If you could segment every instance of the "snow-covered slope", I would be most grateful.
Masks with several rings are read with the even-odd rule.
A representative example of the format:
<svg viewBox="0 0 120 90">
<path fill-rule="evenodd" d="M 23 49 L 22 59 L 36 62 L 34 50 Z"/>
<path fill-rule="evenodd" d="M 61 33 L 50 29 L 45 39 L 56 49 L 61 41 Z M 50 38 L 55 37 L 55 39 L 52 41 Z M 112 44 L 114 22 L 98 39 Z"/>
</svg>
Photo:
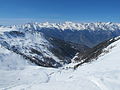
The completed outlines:
<svg viewBox="0 0 120 90">
<path fill-rule="evenodd" d="M 75 68 L 76 68 L 84 63 L 92 62 L 92 61 L 96 60 L 101 56 L 110 52 L 111 49 L 115 47 L 115 45 L 110 45 L 113 43 L 119 40 L 120 39 L 120 35 L 119 37 L 113 38 L 109 40 L 107 40 L 99 44 L 94 47 L 83 53 L 77 53 L 73 59 L 71 60 L 74 62 L 78 62 L 80 63 L 76 65 Z"/>
<path fill-rule="evenodd" d="M 12 52 L 0 45 L 0 69 L 3 70 L 10 70 L 23 69 L 27 66 L 32 65 L 29 61 L 26 60 L 21 56 L 13 52 Z"/>
<path fill-rule="evenodd" d="M 110 51 L 106 53 L 101 53 L 98 58 L 98 59 L 93 62 L 84 64 L 83 65 L 78 67 L 76 70 L 70 68 L 62 69 L 64 68 L 58 69 L 48 68 L 35 66 L 25 67 L 27 68 L 22 70 L 18 70 L 6 71 L 0 70 L 0 89 L 3 90 L 22 90 L 20 89 L 27 90 L 119 90 L 120 88 L 120 58 L 119 60 L 120 52 L 120 40 L 118 40 L 108 45 L 105 49 L 104 47 L 104 51 Z M 116 38 L 117 39 L 120 37 Z M 70 66 L 69 64 L 68 66 Z"/>
<path fill-rule="evenodd" d="M 22 31 L 24 32 L 18 31 L 11 31 L 9 32 L 3 32 L 5 33 L 1 35 L 1 42 L 0 42 L 3 47 L 7 48 L 7 49 L 12 51 L 16 53 L 21 55 L 22 56 L 26 58 L 28 58 L 33 62 L 39 65 L 42 65 L 42 61 L 44 65 L 45 63 L 43 62 L 48 62 L 50 61 L 46 59 L 51 59 L 51 61 L 53 60 L 53 62 L 51 62 L 49 63 L 54 63 L 54 64 L 59 61 L 61 61 L 51 53 L 48 49 L 49 48 L 51 44 L 47 41 L 41 33 L 39 33 L 32 31 L 24 31 L 26 32 Z M 45 61 L 46 60 L 48 61 Z"/>
<path fill-rule="evenodd" d="M 5 32 L 17 31 L 16 28 L 1 26 L 0 27 L 0 69 L 3 70 L 13 70 L 20 69 L 24 69 L 26 66 L 33 65 L 32 63 L 26 60 L 21 56 L 9 50 L 3 46 L 1 44 L 3 40 L 3 37 L 1 36 L 5 36 L 4 33 Z"/>
</svg>

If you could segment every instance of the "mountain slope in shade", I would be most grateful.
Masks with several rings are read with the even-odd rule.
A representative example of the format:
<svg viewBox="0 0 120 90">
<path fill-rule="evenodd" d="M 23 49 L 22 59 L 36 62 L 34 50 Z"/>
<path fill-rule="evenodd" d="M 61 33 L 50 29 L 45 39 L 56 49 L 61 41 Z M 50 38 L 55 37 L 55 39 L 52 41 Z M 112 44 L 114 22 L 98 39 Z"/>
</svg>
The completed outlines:
<svg viewBox="0 0 120 90">
<path fill-rule="evenodd" d="M 119 37 L 115 38 L 115 40 L 117 40 L 108 45 L 102 50 L 106 51 L 110 51 L 107 53 L 101 53 L 97 59 L 98 60 L 92 61 L 94 62 L 84 64 L 76 69 L 76 70 L 68 68 L 69 69 L 65 69 L 59 68 L 60 69 L 49 68 L 34 66 L 26 67 L 26 69 L 20 70 L 16 70 L 8 71 L 0 70 L 0 89 L 15 90 L 19 90 L 23 89 L 28 90 L 54 90 L 52 89 L 59 90 L 68 90 L 66 89 L 73 90 L 96 90 L 119 90 L 120 88 L 120 58 L 119 60 L 120 52 L 120 42 Z M 70 66 L 69 64 L 68 66 Z"/>
<path fill-rule="evenodd" d="M 94 47 L 83 53 L 77 53 L 73 59 L 71 60 L 74 62 L 81 62 L 77 65 L 75 66 L 77 67 L 83 64 L 84 63 L 90 62 L 94 60 L 97 60 L 100 55 L 103 54 L 109 53 L 110 50 L 116 46 L 114 45 L 110 46 L 108 50 L 106 49 L 105 48 L 109 46 L 111 44 L 120 39 L 120 37 L 115 37 L 117 38 L 113 38 L 109 40 L 103 42 L 99 44 Z"/>
</svg>

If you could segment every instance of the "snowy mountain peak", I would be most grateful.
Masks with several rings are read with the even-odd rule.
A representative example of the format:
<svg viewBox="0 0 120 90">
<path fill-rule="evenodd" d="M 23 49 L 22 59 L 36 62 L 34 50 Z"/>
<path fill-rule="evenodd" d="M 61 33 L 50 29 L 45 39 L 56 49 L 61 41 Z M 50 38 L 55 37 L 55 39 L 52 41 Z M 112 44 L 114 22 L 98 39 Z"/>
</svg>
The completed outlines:
<svg viewBox="0 0 120 90">
<path fill-rule="evenodd" d="M 62 23 L 51 23 L 47 22 L 43 23 L 29 23 L 19 26 L 16 27 L 28 28 L 32 28 L 37 29 L 48 28 L 53 29 L 56 28 L 54 29 L 67 30 L 65 29 L 74 30 L 120 30 L 120 24 L 118 23 L 106 22 L 108 23 L 103 22 L 89 23 L 78 23 L 68 22 L 69 21 Z"/>
<path fill-rule="evenodd" d="M 66 29 L 73 30 L 113 30 L 111 31 L 116 30 L 120 30 L 120 24 L 119 23 L 105 22 L 107 23 L 103 22 L 88 23 L 76 23 L 68 21 L 67 21 L 63 23 L 52 23 L 48 22 L 40 23 L 34 22 L 36 23 L 28 23 L 23 25 L 19 25 L 7 26 L 8 27 L 4 26 L 1 25 L 0 28 L 10 28 L 14 29 L 12 28 L 17 29 L 15 28 L 20 29 L 30 29 L 39 30 L 43 28 L 55 29 L 62 30 L 68 30 Z"/>
</svg>

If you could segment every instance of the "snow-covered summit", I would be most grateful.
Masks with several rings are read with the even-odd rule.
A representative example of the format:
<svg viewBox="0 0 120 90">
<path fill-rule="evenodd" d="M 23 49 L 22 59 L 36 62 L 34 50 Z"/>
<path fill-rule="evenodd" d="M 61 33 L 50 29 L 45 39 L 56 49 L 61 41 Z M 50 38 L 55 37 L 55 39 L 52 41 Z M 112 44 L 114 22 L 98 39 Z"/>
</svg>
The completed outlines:
<svg viewBox="0 0 120 90">
<path fill-rule="evenodd" d="M 97 22 L 91 23 L 93 22 L 89 23 L 76 23 L 67 21 L 63 23 L 52 23 L 48 22 L 40 23 L 34 22 L 36 23 L 28 23 L 21 25 L 6 26 L 4 26 L 0 25 L 0 32 L 3 32 L 3 28 L 5 30 L 12 30 L 15 29 L 13 30 L 18 29 L 30 29 L 39 30 L 43 28 L 55 29 L 64 30 L 68 30 L 66 29 L 73 30 L 120 30 L 120 23 L 106 22 Z"/>
</svg>

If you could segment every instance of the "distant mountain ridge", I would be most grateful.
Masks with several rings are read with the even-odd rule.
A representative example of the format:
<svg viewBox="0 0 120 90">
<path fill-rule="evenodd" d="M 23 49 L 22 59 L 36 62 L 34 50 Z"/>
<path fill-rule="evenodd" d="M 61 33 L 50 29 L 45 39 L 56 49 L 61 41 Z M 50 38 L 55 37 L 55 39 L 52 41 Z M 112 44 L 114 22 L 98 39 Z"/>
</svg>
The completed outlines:
<svg viewBox="0 0 120 90">
<path fill-rule="evenodd" d="M 67 30 L 67 29 L 72 30 L 120 30 L 120 23 L 105 22 L 101 22 L 89 23 L 75 23 L 71 22 L 57 23 L 52 23 L 46 22 L 44 23 L 29 23 L 22 25 L 16 26 L 19 28 L 26 29 L 26 28 L 38 30 L 39 29 L 45 28 L 54 29 Z"/>
</svg>

